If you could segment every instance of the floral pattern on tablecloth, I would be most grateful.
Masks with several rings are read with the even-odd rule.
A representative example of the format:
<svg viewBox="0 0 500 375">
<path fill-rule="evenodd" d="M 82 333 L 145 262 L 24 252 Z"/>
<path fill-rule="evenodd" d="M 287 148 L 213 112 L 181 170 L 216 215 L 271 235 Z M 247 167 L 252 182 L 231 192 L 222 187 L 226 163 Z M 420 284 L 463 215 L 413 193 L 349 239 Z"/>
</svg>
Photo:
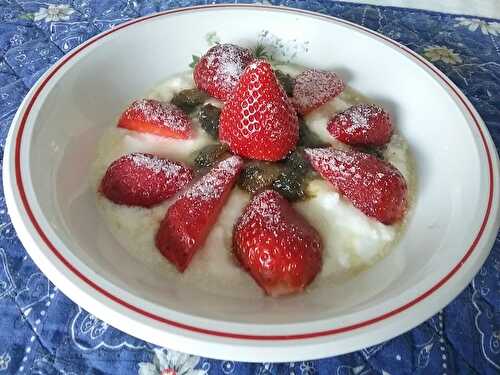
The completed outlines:
<svg viewBox="0 0 500 375">
<path fill-rule="evenodd" d="M 0 197 L 0 360 L 0 374 L 80 375 L 84 374 L 195 375 L 243 374 L 254 375 L 282 374 L 291 375 L 329 374 L 333 375 L 404 374 L 497 374 L 500 370 L 500 237 L 496 242 L 488 260 L 470 285 L 442 311 L 412 331 L 379 345 L 346 355 L 319 360 L 277 364 L 265 363 L 252 364 L 208 359 L 158 347 L 122 333 L 82 309 L 59 292 L 36 267 L 18 240 L 8 215 L 2 190 Z M 157 0 L 148 1 L 114 0 L 52 0 L 44 1 L 22 0 L 0 0 L 0 156 L 3 155 L 4 141 L 14 113 L 29 89 L 44 71 L 70 50 L 92 36 L 127 20 L 155 12 L 182 6 L 239 1 Z M 483 117 L 498 147 L 500 143 L 500 24 L 497 20 L 451 15 L 415 10 L 350 4 L 324 0 L 318 1 L 280 0 L 264 2 L 301 8 L 341 17 L 380 32 L 402 43 L 421 54 L 449 76 L 465 93 Z"/>
</svg>

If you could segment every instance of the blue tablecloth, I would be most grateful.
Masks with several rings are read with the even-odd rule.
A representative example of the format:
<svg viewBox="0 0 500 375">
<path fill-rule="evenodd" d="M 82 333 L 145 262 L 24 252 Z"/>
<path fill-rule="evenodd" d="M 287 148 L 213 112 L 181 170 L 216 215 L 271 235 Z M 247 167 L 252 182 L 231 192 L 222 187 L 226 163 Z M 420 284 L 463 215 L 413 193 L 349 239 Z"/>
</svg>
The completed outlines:
<svg viewBox="0 0 500 375">
<path fill-rule="evenodd" d="M 179 375 L 253 374 L 258 375 L 276 374 L 299 375 L 326 374 L 344 375 L 391 374 L 500 374 L 500 237 L 486 263 L 470 285 L 441 312 L 415 329 L 388 342 L 350 354 L 321 360 L 279 364 L 249 364 L 195 357 L 160 348 L 122 333 L 86 312 L 59 292 L 36 267 L 18 240 L 8 216 L 2 191 L 0 198 L 0 374 L 110 374 L 173 375 L 172 369 Z M 0 151 L 3 155 L 4 140 L 14 113 L 29 88 L 44 71 L 72 48 L 94 35 L 129 19 L 161 10 L 196 4 L 217 3 L 222 1 L 181 1 L 165 0 L 143 1 L 109 0 L 50 0 L 43 2 L 28 0 L 0 0 Z M 399 41 L 424 56 L 439 67 L 464 91 L 483 117 L 498 147 L 500 143 L 500 23 L 491 20 L 405 9 L 359 5 L 329 1 L 273 1 L 269 3 L 303 8 L 341 17 L 371 28 Z"/>
</svg>

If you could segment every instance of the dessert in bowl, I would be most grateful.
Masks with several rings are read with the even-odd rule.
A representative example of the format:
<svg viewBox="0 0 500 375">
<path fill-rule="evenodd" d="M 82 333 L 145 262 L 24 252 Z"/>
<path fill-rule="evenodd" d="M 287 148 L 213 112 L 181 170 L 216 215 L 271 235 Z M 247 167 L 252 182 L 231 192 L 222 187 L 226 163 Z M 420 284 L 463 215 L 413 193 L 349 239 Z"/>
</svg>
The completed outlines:
<svg viewBox="0 0 500 375">
<path fill-rule="evenodd" d="M 389 252 L 402 230 L 415 186 L 412 162 L 407 143 L 397 131 L 389 114 L 352 89 L 334 72 L 307 68 L 257 57 L 255 51 L 228 43 L 212 46 L 199 60 L 193 70 L 170 77 L 149 91 L 148 98 L 135 99 L 100 141 L 90 186 L 97 194 L 98 205 L 110 230 L 125 249 L 148 267 L 163 268 L 163 272 L 170 274 L 195 287 L 234 297 L 258 298 L 260 285 L 265 294 L 275 296 L 300 292 L 317 278 L 311 287 L 323 287 L 354 275 Z M 216 170 L 225 165 L 230 176 L 225 185 L 218 187 Z M 213 194 L 212 204 L 202 205 Z M 200 197 L 191 198 L 198 189 Z"/>
<path fill-rule="evenodd" d="M 93 39 L 64 58 L 39 81 L 21 105 L 6 143 L 4 179 L 6 199 L 17 232 L 36 263 L 65 293 L 94 314 L 122 330 L 152 342 L 184 351 L 223 359 L 230 347 L 234 359 L 279 361 L 311 358 L 347 352 L 385 340 L 422 322 L 452 299 L 470 280 L 488 254 L 498 226 L 498 167 L 495 149 L 484 125 L 463 95 L 434 68 L 413 53 L 376 34 L 340 20 L 287 9 L 223 6 L 177 11 L 135 21 Z M 149 153 L 189 166 L 193 148 L 165 147 L 174 143 L 155 136 L 114 128 L 123 111 L 135 100 L 143 98 L 170 101 L 158 84 L 187 70 L 189 56 L 207 51 L 206 34 L 216 30 L 222 41 L 253 49 L 260 34 L 274 49 L 270 34 L 289 45 L 294 65 L 337 73 L 349 87 L 389 113 L 399 137 L 391 137 L 394 148 L 404 150 L 406 141 L 415 161 L 408 171 L 417 177 L 414 186 L 407 180 L 409 210 L 401 230 L 393 234 L 394 245 L 385 257 L 347 258 L 323 257 L 322 270 L 303 292 L 277 298 L 269 297 L 239 265 L 221 266 L 218 259 L 203 259 L 222 254 L 198 249 L 184 273 L 176 271 L 151 242 L 147 242 L 153 258 L 148 263 L 133 254 L 142 238 L 154 238 L 157 227 L 148 226 L 115 233 L 107 214 L 126 218 L 134 208 L 112 206 L 123 213 L 117 216 L 105 207 L 109 202 L 98 197 L 100 210 L 96 204 L 96 188 L 110 164 L 126 153 Z M 313 197 L 289 204 L 324 238 L 326 233 L 339 242 L 343 233 L 363 227 L 363 221 L 347 223 L 343 231 L 328 233 L 327 219 L 319 219 L 312 208 Z M 317 178 L 311 184 L 332 196 L 320 195 L 318 213 L 330 203 L 340 217 L 348 217 L 353 208 L 332 189 L 328 180 Z M 137 209 L 133 216 L 160 223 L 166 212 L 168 200 L 144 211 Z M 321 278 L 331 259 L 339 264 L 337 271 L 352 267 L 356 272 Z M 321 134 L 314 128 L 326 125 L 321 116 L 304 119 L 321 141 Z M 240 203 L 233 195 L 241 190 L 237 185 L 221 211 L 221 216 Z M 383 159 L 394 164 L 406 180 L 404 168 L 406 163 L 384 152 Z M 223 283 L 193 271 L 205 264 L 206 273 L 231 280 Z M 226 229 L 213 227 L 205 245 L 218 233 L 224 242 Z M 360 234 L 372 230 L 382 238 L 388 234 L 366 226 Z M 366 53 L 384 64 L 369 64 Z M 117 241 L 124 232 L 131 240 Z M 330 247 L 322 243 L 324 256 Z M 337 99 L 351 92 L 346 88 Z M 335 54 L 325 46 L 335 45 Z M 242 212 L 234 212 L 234 223 Z M 180 78 L 166 86 L 182 83 Z M 89 184 L 89 176 L 94 175 L 94 184 Z M 242 17 L 252 22 L 241 24 Z M 244 200 L 251 196 L 241 191 Z"/>
</svg>

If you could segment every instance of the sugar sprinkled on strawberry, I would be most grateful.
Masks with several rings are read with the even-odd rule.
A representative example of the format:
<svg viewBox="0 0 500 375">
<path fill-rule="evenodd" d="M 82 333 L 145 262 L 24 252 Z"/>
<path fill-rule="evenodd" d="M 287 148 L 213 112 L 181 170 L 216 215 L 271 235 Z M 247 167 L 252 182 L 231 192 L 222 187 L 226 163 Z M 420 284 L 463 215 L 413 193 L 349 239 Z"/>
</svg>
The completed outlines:
<svg viewBox="0 0 500 375">
<path fill-rule="evenodd" d="M 179 163 L 157 157 L 151 154 L 139 153 L 134 153 L 123 156 L 112 163 L 108 168 L 101 182 L 100 191 L 104 196 L 115 203 L 129 205 L 147 207 L 157 204 L 169 198 L 184 187 L 193 178 L 193 173 L 191 169 Z"/>
<path fill-rule="evenodd" d="M 392 224 L 403 218 L 407 208 L 407 185 L 405 179 L 397 169 L 390 164 L 371 155 L 356 151 L 344 151 L 331 148 L 323 148 L 321 149 L 305 149 L 305 154 L 313 167 L 321 176 L 329 182 L 356 207 L 368 216 L 372 217 L 385 224 Z"/>
<path fill-rule="evenodd" d="M 220 162 L 185 191 L 169 208 L 159 227 L 155 240 L 156 246 L 167 259 L 175 265 L 180 272 L 184 272 L 190 263 L 194 255 L 203 245 L 229 196 L 239 173 L 243 166 L 243 160 L 236 156 L 232 156 Z"/>
<path fill-rule="evenodd" d="M 220 197 L 226 187 L 226 179 L 234 177 L 234 172 L 238 170 L 242 167 L 241 159 L 237 157 L 229 157 L 218 164 L 216 168 L 206 175 L 190 188 L 184 195 L 184 196 L 193 200 L 208 201 Z"/>
<path fill-rule="evenodd" d="M 267 190 L 255 196 L 245 209 L 235 226 L 233 237 L 233 252 L 243 266 L 268 295 L 276 296 L 300 292 L 311 283 L 322 267 L 322 243 L 318 232 L 297 212 L 293 209 L 289 202 L 278 193 L 272 190 Z"/>
<path fill-rule="evenodd" d="M 158 157 L 149 154 L 139 153 L 134 153 L 124 156 L 129 160 L 130 160 L 138 167 L 143 167 L 147 169 L 156 174 L 160 173 L 160 172 L 165 174 L 165 176 L 169 177 L 177 175 L 184 167 L 179 164 L 172 162 L 166 162 L 166 159 L 162 159 Z"/>
<path fill-rule="evenodd" d="M 264 60 L 256 60 L 247 67 L 241 77 L 234 94 L 224 107 L 220 117 L 219 134 L 221 142 L 228 144 L 232 152 L 242 156 L 254 159 L 272 161 L 283 159 L 295 146 L 298 140 L 298 119 L 292 105 L 283 89 L 278 82 L 269 63 Z"/>
<path fill-rule="evenodd" d="M 353 106 L 342 112 L 334 116 L 329 122 L 327 126 L 328 131 L 336 138 L 342 142 L 351 145 L 368 145 L 379 146 L 389 142 L 393 129 L 389 114 L 380 107 L 375 105 L 367 104 L 359 104 Z"/>
<path fill-rule="evenodd" d="M 193 74 L 194 80 L 198 88 L 205 91 L 212 96 L 223 101 L 227 100 L 233 92 L 245 67 L 253 60 L 252 52 L 248 49 L 231 44 L 218 44 L 208 50 L 206 54 L 201 58 L 195 67 Z"/>
<path fill-rule="evenodd" d="M 307 69 L 296 77 L 293 92 L 293 102 L 298 112 L 302 114 L 306 114 L 324 104 L 339 95 L 345 89 L 345 83 L 338 75 L 332 72 L 313 69 Z"/>
<path fill-rule="evenodd" d="M 185 139 L 190 138 L 192 131 L 192 126 L 191 121 L 187 114 L 173 104 L 151 99 L 141 99 L 133 102 L 124 112 L 118 122 L 118 127 L 125 128 L 134 131 L 149 133 L 165 137 Z"/>
</svg>

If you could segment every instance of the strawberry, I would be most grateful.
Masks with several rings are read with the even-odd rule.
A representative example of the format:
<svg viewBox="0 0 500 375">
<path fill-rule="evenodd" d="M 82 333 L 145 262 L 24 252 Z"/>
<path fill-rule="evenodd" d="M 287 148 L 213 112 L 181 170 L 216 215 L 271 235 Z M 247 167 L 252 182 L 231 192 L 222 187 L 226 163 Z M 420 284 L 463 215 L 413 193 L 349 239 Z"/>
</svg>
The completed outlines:
<svg viewBox="0 0 500 375">
<path fill-rule="evenodd" d="M 344 143 L 355 146 L 361 145 L 380 146 L 388 142 L 391 137 L 393 128 L 389 114 L 380 107 L 369 104 L 359 104 L 353 106 L 342 112 L 335 115 L 328 123 L 327 128 L 331 135 Z"/>
<path fill-rule="evenodd" d="M 293 102 L 298 112 L 304 115 L 319 107 L 340 94 L 345 89 L 345 84 L 343 80 L 334 73 L 332 72 L 313 69 L 308 69 L 299 74 L 296 78 L 293 93 Z"/>
<path fill-rule="evenodd" d="M 169 208 L 159 227 L 155 240 L 156 245 L 162 254 L 182 272 L 186 269 L 197 250 L 202 247 L 229 196 L 232 188 L 243 165 L 243 161 L 238 156 L 232 156 L 220 162 L 205 175 L 196 182 L 177 199 Z"/>
<path fill-rule="evenodd" d="M 267 190 L 255 196 L 246 208 L 234 227 L 233 242 L 233 251 L 236 257 L 243 266 L 268 295 L 276 296 L 300 292 L 310 283 L 320 271 L 322 266 L 322 241 L 317 231 L 297 212 L 293 209 L 289 202 L 278 193 L 272 190 Z"/>
<path fill-rule="evenodd" d="M 256 60 L 247 67 L 243 73 L 234 94 L 222 109 L 219 126 L 219 135 L 221 142 L 228 144 L 232 152 L 248 158 L 261 160 L 274 161 L 282 159 L 294 148 L 298 140 L 299 133 L 298 118 L 285 92 L 278 82 L 269 63 L 264 60 Z"/>
<path fill-rule="evenodd" d="M 121 116 L 118 123 L 118 127 L 125 128 L 134 131 L 153 134 L 165 137 L 182 139 L 186 139 L 190 137 L 192 132 L 192 126 L 191 121 L 187 114 L 176 106 L 172 104 L 152 99 L 141 99 L 133 102 L 125 111 Z"/>
<path fill-rule="evenodd" d="M 314 169 L 325 179 L 329 182 L 356 207 L 368 216 L 372 217 L 385 224 L 392 224 L 404 217 L 407 207 L 407 186 L 404 178 L 398 170 L 389 163 L 370 155 L 357 151 L 343 151 L 330 148 L 322 148 L 320 149 L 305 149 L 305 154 Z"/>
<path fill-rule="evenodd" d="M 253 59 L 252 52 L 248 49 L 231 44 L 218 44 L 208 50 L 206 54 L 199 60 L 194 69 L 193 76 L 197 87 L 215 98 L 225 101 L 228 99 L 234 90 L 244 69 Z"/>
<path fill-rule="evenodd" d="M 157 157 L 150 154 L 140 153 L 133 153 L 121 157 L 112 163 L 108 168 L 101 182 L 100 191 L 104 196 L 115 203 L 136 206 L 149 207 L 165 200 L 169 198 L 184 187 L 193 178 L 193 173 L 191 169 L 179 163 Z"/>
</svg>

